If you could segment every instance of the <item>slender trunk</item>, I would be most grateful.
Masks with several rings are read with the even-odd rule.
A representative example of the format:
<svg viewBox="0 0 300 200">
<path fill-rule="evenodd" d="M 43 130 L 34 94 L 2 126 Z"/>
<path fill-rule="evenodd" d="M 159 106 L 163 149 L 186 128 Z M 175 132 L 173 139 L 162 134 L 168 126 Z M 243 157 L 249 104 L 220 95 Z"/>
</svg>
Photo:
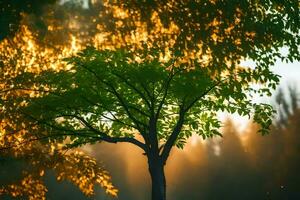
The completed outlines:
<svg viewBox="0 0 300 200">
<path fill-rule="evenodd" d="M 152 200 L 166 200 L 166 183 L 164 171 L 164 165 L 161 161 L 160 158 L 148 158 L 149 170 L 151 178 L 152 184 Z"/>
</svg>

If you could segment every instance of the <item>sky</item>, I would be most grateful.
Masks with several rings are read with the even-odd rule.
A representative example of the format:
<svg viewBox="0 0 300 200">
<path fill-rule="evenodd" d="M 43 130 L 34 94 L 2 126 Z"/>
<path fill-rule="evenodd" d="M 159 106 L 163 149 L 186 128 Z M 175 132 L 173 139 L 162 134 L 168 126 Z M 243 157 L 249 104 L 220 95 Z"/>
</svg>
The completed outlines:
<svg viewBox="0 0 300 200">
<path fill-rule="evenodd" d="M 294 83 L 300 86 L 300 62 L 289 63 L 285 63 L 278 61 L 272 69 L 274 70 L 274 72 L 282 76 L 281 79 L 280 85 L 284 87 L 288 84 L 294 84 Z"/>
<path fill-rule="evenodd" d="M 285 91 L 287 90 L 288 86 L 296 86 L 296 87 L 300 93 L 300 62 L 287 63 L 279 61 L 277 61 L 274 66 L 271 67 L 272 71 L 277 74 L 281 76 L 280 81 L 278 88 L 282 88 L 284 92 Z M 237 114 L 219 113 L 219 118 L 223 121 L 224 121 L 229 117 L 233 120 L 234 124 L 238 130 L 238 131 L 242 133 L 247 129 L 249 120 L 248 117 L 244 117 L 240 116 Z M 276 91 L 274 91 L 272 96 L 270 97 L 256 97 L 258 102 L 274 103 L 274 98 L 276 94 Z M 242 61 L 241 65 L 250 67 L 254 67 L 255 63 L 251 60 L 247 60 L 243 62 Z M 283 53 L 286 53 L 286 50 L 283 50 Z"/>
</svg>

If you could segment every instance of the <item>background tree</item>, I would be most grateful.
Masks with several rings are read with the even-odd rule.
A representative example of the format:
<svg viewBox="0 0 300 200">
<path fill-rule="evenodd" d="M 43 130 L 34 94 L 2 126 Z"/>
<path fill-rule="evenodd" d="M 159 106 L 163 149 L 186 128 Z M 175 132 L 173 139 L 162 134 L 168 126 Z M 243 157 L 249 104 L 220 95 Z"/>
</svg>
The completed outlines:
<svg viewBox="0 0 300 200">
<path fill-rule="evenodd" d="M 288 93 L 283 92 L 283 88 L 279 88 L 278 92 L 277 92 L 275 100 L 276 102 L 276 108 L 278 112 L 278 116 L 277 123 L 278 126 L 283 126 L 280 128 L 283 128 L 287 126 L 289 122 L 288 120 L 292 117 L 292 115 L 296 113 L 299 107 L 299 95 L 297 89 L 298 88 L 294 86 L 296 85 L 289 85 L 288 88 Z"/>
<path fill-rule="evenodd" d="M 210 165 L 209 167 L 210 171 L 210 177 L 207 179 L 210 180 L 210 184 L 216 184 L 220 179 L 232 187 L 224 187 L 224 184 L 218 184 L 214 187 L 210 187 L 211 191 L 207 192 L 207 199 L 235 199 L 239 198 L 248 199 L 254 199 L 252 192 L 254 191 L 249 189 L 249 185 L 253 184 L 250 174 L 250 167 L 248 159 L 240 138 L 239 134 L 234 125 L 232 121 L 228 120 L 224 125 L 223 134 L 223 138 L 219 140 L 216 144 L 209 144 L 215 148 L 209 157 Z M 216 146 L 218 148 L 216 152 Z"/>
<path fill-rule="evenodd" d="M 248 156 L 254 172 L 257 178 L 257 182 L 260 186 L 257 194 L 264 198 L 279 199 L 287 198 L 291 199 L 295 199 L 299 198 L 299 193 L 296 188 L 299 183 L 299 176 L 298 172 L 299 166 L 299 156 L 296 155 L 299 150 L 299 104 L 298 93 L 296 87 L 289 87 L 289 92 L 282 92 L 282 88 L 278 90 L 276 97 L 277 102 L 276 106 L 278 110 L 279 116 L 283 116 L 285 118 L 278 118 L 271 130 L 271 134 L 265 137 L 259 137 L 253 132 L 259 128 L 252 124 L 249 129 L 246 145 L 247 147 Z"/>
</svg>

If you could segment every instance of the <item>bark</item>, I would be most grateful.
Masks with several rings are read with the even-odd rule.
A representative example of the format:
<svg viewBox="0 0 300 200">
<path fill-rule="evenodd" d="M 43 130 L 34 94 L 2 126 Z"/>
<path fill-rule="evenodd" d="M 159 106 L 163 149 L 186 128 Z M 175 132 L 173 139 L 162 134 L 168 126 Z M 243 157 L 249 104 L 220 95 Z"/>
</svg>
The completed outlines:
<svg viewBox="0 0 300 200">
<path fill-rule="evenodd" d="M 148 157 L 149 170 L 151 178 L 152 184 L 152 200 L 166 200 L 166 183 L 164 171 L 164 165 L 160 158 L 159 157 L 155 158 L 151 157 L 149 159 Z"/>
</svg>

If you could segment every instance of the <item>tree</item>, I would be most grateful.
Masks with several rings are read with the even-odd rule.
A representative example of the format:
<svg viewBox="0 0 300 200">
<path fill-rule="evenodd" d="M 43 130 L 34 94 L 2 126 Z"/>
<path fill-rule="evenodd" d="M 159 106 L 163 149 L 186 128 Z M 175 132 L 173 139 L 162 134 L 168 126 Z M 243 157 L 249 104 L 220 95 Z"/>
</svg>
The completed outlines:
<svg viewBox="0 0 300 200">
<path fill-rule="evenodd" d="M 252 98 L 254 93 L 271 95 L 271 91 L 279 81 L 279 77 L 271 72 L 269 67 L 279 58 L 292 61 L 299 60 L 297 33 L 299 33 L 299 9 L 296 0 L 285 3 L 270 1 L 266 2 L 248 1 L 213 1 L 196 3 L 169 1 L 166 7 L 156 1 L 147 1 L 146 7 L 129 2 L 133 5 L 142 8 L 138 14 L 129 14 L 127 2 L 118 5 L 126 11 L 116 17 L 115 23 L 123 22 L 131 27 L 130 20 L 146 19 L 147 29 L 151 30 L 152 19 L 159 16 L 155 22 L 164 22 L 165 27 L 173 25 L 174 32 L 167 37 L 161 37 L 154 31 L 149 33 L 156 36 L 137 42 L 139 47 L 144 47 L 143 51 L 131 51 L 136 49 L 117 49 L 127 44 L 116 45 L 113 51 L 99 51 L 93 48 L 88 48 L 77 55 L 66 60 L 71 67 L 58 72 L 50 69 L 39 73 L 24 72 L 11 79 L 11 83 L 4 91 L 4 114 L 15 124 L 27 123 L 27 127 L 38 127 L 29 130 L 36 139 L 47 140 L 57 143 L 67 143 L 67 147 L 76 147 L 83 144 L 101 141 L 112 143 L 128 142 L 137 146 L 143 150 L 148 159 L 149 170 L 152 181 L 152 200 L 166 200 L 166 182 L 164 174 L 164 166 L 174 145 L 183 148 L 186 139 L 194 133 L 200 135 L 204 138 L 220 135 L 218 129 L 221 125 L 215 114 L 219 111 L 237 112 L 241 115 L 248 115 L 261 125 L 261 133 L 266 134 L 272 122 L 273 109 L 270 105 L 254 103 Z M 247 57 L 256 61 L 256 69 L 241 67 L 239 62 Z M 279 48 L 287 45 L 290 51 L 287 56 L 280 55 Z M 255 89 L 252 84 L 260 84 L 261 88 Z M 171 5 L 171 13 L 163 12 Z"/>
<path fill-rule="evenodd" d="M 214 154 L 210 156 L 208 171 L 209 169 L 210 171 L 208 175 L 210 179 L 210 184 L 215 186 L 209 187 L 206 199 L 240 199 L 238 198 L 247 199 L 255 199 L 255 196 L 253 196 L 253 185 L 255 184 L 251 179 L 253 176 L 250 169 L 249 163 L 247 159 L 247 155 L 245 151 L 239 134 L 244 134 L 237 131 L 234 123 L 229 119 L 224 123 L 223 132 L 223 138 L 214 144 L 209 145 L 218 145 L 218 152 L 213 152 Z M 215 185 L 216 181 L 219 184 Z"/>
<path fill-rule="evenodd" d="M 255 133 L 258 129 L 257 125 L 249 124 L 248 135 L 246 142 L 249 159 L 256 176 L 255 175 L 257 183 L 253 184 L 259 188 L 255 193 L 261 197 L 259 198 L 280 199 L 286 198 L 295 199 L 299 198 L 299 193 L 296 186 L 299 185 L 299 175 L 298 171 L 300 162 L 296 152 L 298 152 L 300 146 L 299 143 L 299 101 L 297 87 L 287 86 L 288 91 L 286 91 L 282 88 L 279 89 L 277 94 L 275 97 L 276 103 L 275 105 L 278 111 L 278 121 L 272 126 L 270 134 L 266 137 L 258 137 Z"/>
<path fill-rule="evenodd" d="M 14 91 L 32 90 L 41 94 L 33 99 L 28 93 L 20 96 L 8 95 L 6 101 L 13 105 L 6 104 L 12 114 L 11 119 L 16 125 L 21 120 L 16 117 L 20 115 L 24 118 L 21 122 L 39 126 L 39 129 L 29 129 L 38 139 L 48 139 L 53 142 L 63 142 L 69 136 L 69 147 L 76 147 L 82 144 L 104 141 L 112 143 L 127 142 L 134 144 L 143 150 L 148 159 L 149 169 L 152 180 L 152 193 L 153 199 L 165 199 L 165 189 L 166 185 L 163 169 L 171 150 L 174 145 L 182 148 L 187 138 L 194 133 L 198 134 L 205 138 L 220 134 L 218 130 L 220 124 L 215 113 L 219 110 L 236 111 L 244 115 L 254 112 L 254 119 L 261 124 L 263 133 L 267 131 L 273 111 L 270 106 L 251 103 L 244 92 L 249 90 L 247 78 L 253 79 L 252 72 L 242 69 L 226 76 L 212 77 L 209 69 L 198 66 L 193 70 L 175 67 L 173 59 L 167 63 L 162 63 L 157 60 L 139 62 L 135 62 L 132 55 L 123 51 L 98 51 L 92 48 L 88 48 L 81 53 L 67 60 L 74 67 L 69 70 L 58 72 L 45 71 L 38 75 L 34 73 L 24 73 L 14 79 L 15 87 L 7 90 Z M 270 80 L 274 82 L 278 81 L 277 76 L 269 76 Z M 240 78 L 246 76 L 245 80 Z"/>
<path fill-rule="evenodd" d="M 284 93 L 282 88 L 279 88 L 278 92 L 277 92 L 275 100 L 276 100 L 276 105 L 278 112 L 277 126 L 282 128 L 287 126 L 289 122 L 288 121 L 291 117 L 296 112 L 299 107 L 299 97 L 297 89 L 295 86 L 296 85 L 289 85 L 288 88 L 288 94 Z M 289 101 L 287 101 L 286 96 L 287 94 L 289 98 Z"/>
</svg>

